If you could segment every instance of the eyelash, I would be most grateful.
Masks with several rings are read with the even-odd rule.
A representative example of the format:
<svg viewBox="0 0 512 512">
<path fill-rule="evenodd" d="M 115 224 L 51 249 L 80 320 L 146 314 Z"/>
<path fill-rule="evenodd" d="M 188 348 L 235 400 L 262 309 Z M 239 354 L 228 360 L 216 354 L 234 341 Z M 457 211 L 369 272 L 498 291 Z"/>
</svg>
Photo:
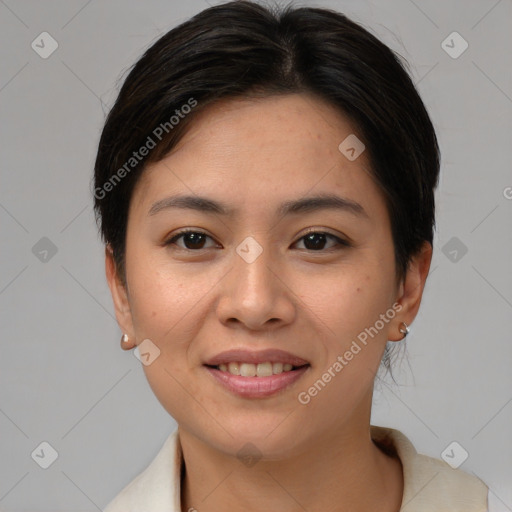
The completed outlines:
<svg viewBox="0 0 512 512">
<path fill-rule="evenodd" d="M 351 244 L 347 241 L 340 238 L 330 233 L 322 231 L 312 230 L 303 235 L 298 241 L 302 240 L 309 235 L 314 234 L 324 235 L 329 238 L 334 239 L 336 242 L 338 247 L 333 247 L 329 249 L 314 250 L 310 250 L 306 249 L 305 250 L 312 253 L 316 253 L 329 252 L 334 250 L 338 250 L 344 247 L 351 247 Z M 186 229 L 179 232 L 163 244 L 166 246 L 173 245 L 177 240 L 181 238 L 185 235 L 189 233 L 200 234 L 205 236 L 213 240 L 214 239 L 202 231 L 195 229 Z M 179 249 L 187 251 L 195 252 L 199 252 L 209 248 L 193 249 L 189 249 L 185 247 L 178 247 Z"/>
</svg>

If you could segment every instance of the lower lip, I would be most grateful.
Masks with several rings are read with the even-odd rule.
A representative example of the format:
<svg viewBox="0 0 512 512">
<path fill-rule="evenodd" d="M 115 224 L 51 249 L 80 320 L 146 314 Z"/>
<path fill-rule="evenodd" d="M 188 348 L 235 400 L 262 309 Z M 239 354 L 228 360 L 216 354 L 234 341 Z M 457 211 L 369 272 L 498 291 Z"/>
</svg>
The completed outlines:
<svg viewBox="0 0 512 512">
<path fill-rule="evenodd" d="M 262 377 L 245 377 L 239 376 L 210 367 L 205 366 L 209 373 L 226 388 L 230 391 L 245 398 L 258 398 L 267 397 L 275 394 L 291 385 L 301 378 L 310 366 L 305 366 L 297 369 L 270 376 Z"/>
</svg>

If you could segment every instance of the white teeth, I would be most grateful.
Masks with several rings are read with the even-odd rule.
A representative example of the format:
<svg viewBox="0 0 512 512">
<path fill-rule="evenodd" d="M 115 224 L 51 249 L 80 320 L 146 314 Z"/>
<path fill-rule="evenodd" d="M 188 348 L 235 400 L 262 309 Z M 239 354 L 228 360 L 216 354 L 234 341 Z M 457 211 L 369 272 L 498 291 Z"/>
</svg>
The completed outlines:
<svg viewBox="0 0 512 512">
<path fill-rule="evenodd" d="M 230 362 L 228 365 L 228 372 L 234 375 L 240 375 L 240 368 L 238 363 L 234 362 Z"/>
<path fill-rule="evenodd" d="M 268 362 L 264 362 L 266 363 L 259 363 L 257 366 L 256 371 L 256 375 L 259 377 L 271 376 L 273 372 L 272 363 Z"/>
<path fill-rule="evenodd" d="M 283 363 L 273 363 L 272 368 L 273 375 L 274 374 L 279 374 L 283 372 Z"/>
<path fill-rule="evenodd" d="M 284 364 L 279 362 L 271 363 L 273 362 L 267 362 L 255 364 L 251 363 L 230 362 L 230 363 L 217 365 L 219 370 L 234 375 L 246 377 L 265 377 L 291 371 L 293 367 L 291 364 L 287 363 Z"/>
<path fill-rule="evenodd" d="M 240 366 L 240 375 L 244 377 L 251 377 L 256 376 L 256 365 L 251 363 L 242 363 Z"/>
</svg>

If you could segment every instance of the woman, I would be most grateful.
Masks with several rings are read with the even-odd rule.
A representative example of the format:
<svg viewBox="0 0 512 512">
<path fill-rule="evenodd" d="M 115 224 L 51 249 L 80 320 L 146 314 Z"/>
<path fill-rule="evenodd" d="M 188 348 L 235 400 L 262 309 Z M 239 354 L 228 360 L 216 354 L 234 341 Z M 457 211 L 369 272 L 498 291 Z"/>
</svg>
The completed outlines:
<svg viewBox="0 0 512 512">
<path fill-rule="evenodd" d="M 289 7 L 276 12 L 244 0 L 211 7 L 161 37 L 132 68 L 105 123 L 95 166 L 95 206 L 106 248 L 106 272 L 125 349 L 137 348 L 149 383 L 157 398 L 178 424 L 153 462 L 110 503 L 106 512 L 265 510 L 395 511 L 487 510 L 488 487 L 478 479 L 439 460 L 417 454 L 409 440 L 396 430 L 370 425 L 373 384 L 380 364 L 390 367 L 388 345 L 404 340 L 417 313 L 431 260 L 434 219 L 434 194 L 439 172 L 439 148 L 430 118 L 399 58 L 366 30 L 338 13 L 322 9 Z"/>
</svg>

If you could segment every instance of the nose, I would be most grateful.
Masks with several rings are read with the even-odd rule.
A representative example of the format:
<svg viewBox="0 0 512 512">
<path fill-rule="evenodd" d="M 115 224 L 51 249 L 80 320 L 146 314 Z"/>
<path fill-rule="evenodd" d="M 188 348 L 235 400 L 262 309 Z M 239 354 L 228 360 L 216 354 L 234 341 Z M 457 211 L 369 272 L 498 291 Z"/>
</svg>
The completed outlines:
<svg viewBox="0 0 512 512">
<path fill-rule="evenodd" d="M 263 330 L 274 329 L 292 322 L 296 313 L 295 301 L 291 283 L 286 283 L 286 278 L 276 263 L 271 261 L 272 257 L 269 250 L 264 249 L 257 259 L 249 263 L 235 253 L 233 260 L 233 268 L 222 281 L 221 288 L 221 296 L 217 305 L 217 315 L 221 322 L 228 326 L 243 326 L 250 330 Z"/>
</svg>

